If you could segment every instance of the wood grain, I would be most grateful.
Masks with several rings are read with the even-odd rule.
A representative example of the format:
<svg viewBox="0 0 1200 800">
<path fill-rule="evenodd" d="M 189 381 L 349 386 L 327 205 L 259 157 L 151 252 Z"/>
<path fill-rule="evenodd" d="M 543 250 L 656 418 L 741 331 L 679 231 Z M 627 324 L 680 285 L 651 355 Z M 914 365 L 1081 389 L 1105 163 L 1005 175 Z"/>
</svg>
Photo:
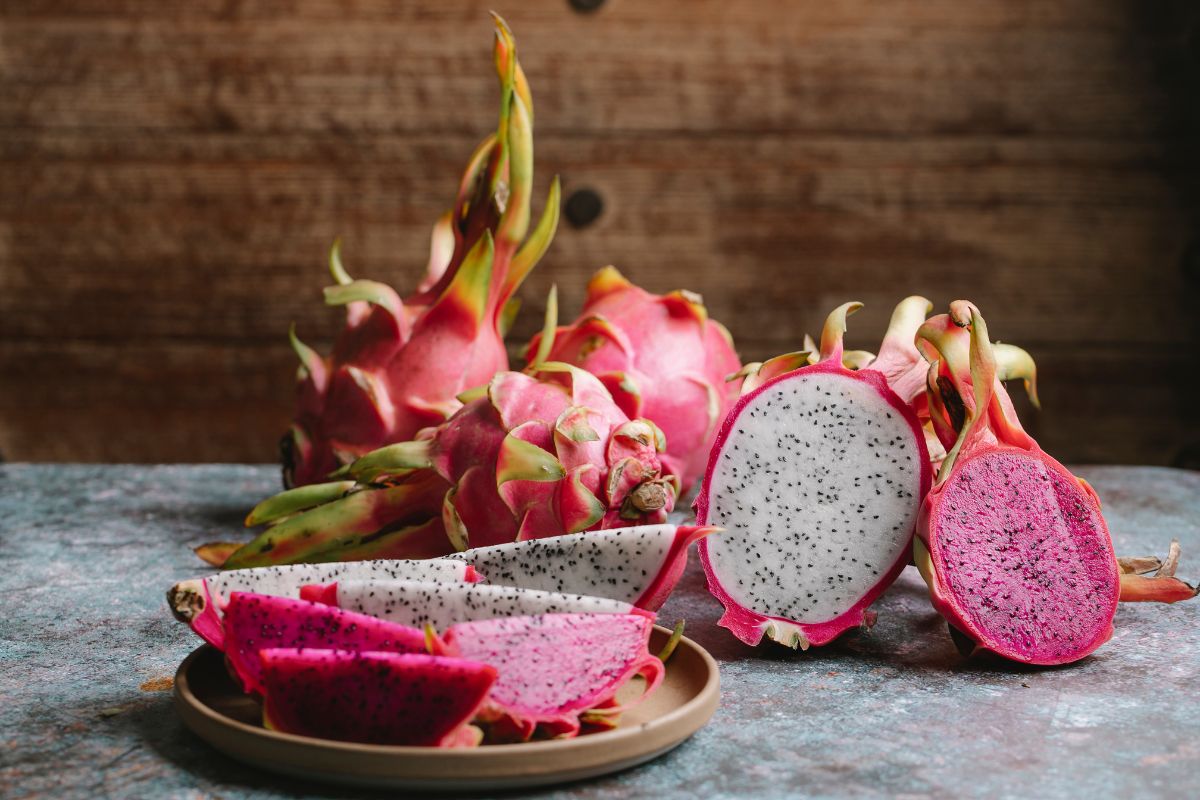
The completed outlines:
<svg viewBox="0 0 1200 800">
<path fill-rule="evenodd" d="M 1200 124 L 1192 101 L 1200 82 L 1193 14 L 1186 3 L 1082 2 L 607 2 L 596 14 L 577 15 L 559 0 L 538 0 L 503 10 L 517 34 L 535 96 L 539 193 L 559 173 L 566 189 L 594 188 L 606 204 L 595 225 L 564 228 L 522 293 L 527 305 L 512 337 L 513 351 L 537 328 L 544 291 L 557 282 L 566 315 L 577 311 L 587 275 L 609 262 L 653 290 L 692 287 L 733 331 L 745 358 L 760 358 L 795 347 L 833 305 L 853 297 L 868 304 L 851 322 L 851 343 L 872 348 L 898 298 L 920 292 L 939 304 L 966 295 L 983 306 L 995 336 L 1027 346 L 1040 362 L 1045 411 L 1030 422 L 1052 452 L 1067 460 L 1169 463 L 1200 440 L 1191 401 L 1197 388 L 1199 266 L 1184 274 L 1200 211 Z M 197 2 L 9 0 L 0 13 L 0 452 L 13 460 L 270 460 L 289 413 L 292 361 L 283 336 L 293 320 L 307 342 L 327 346 L 341 316 L 320 304 L 327 245 L 340 234 L 351 271 L 409 288 L 424 265 L 429 225 L 450 200 L 465 156 L 493 122 L 496 89 L 490 76 L 488 4 L 413 2 Z"/>
</svg>

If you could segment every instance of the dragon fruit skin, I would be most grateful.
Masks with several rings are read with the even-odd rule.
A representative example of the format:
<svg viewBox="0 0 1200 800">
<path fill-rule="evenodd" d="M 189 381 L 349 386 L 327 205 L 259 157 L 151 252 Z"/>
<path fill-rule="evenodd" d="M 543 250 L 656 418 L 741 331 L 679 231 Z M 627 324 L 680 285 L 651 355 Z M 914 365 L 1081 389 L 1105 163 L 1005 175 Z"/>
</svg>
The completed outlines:
<svg viewBox="0 0 1200 800">
<path fill-rule="evenodd" d="M 920 421 L 909 404 L 891 390 L 883 373 L 869 368 L 852 371 L 842 364 L 845 317 L 861 305 L 848 303 L 831 312 L 822 335 L 819 363 L 807 365 L 807 353 L 790 354 L 766 363 L 745 378 L 742 396 L 728 415 L 718 435 L 696 505 L 697 521 L 727 528 L 721 536 L 700 541 L 699 549 L 710 592 L 726 607 L 720 623 L 746 644 L 758 644 L 763 636 L 795 648 L 823 644 L 868 620 L 867 608 L 897 577 L 909 559 L 910 544 L 920 505 L 932 477 Z"/>
<path fill-rule="evenodd" d="M 303 564 L 228 571 L 179 582 L 166 592 L 168 605 L 175 617 L 190 626 L 196 634 L 219 650 L 225 650 L 224 610 L 233 592 L 250 592 L 258 594 L 298 598 L 303 585 L 341 580 L 415 580 L 461 582 L 474 582 L 480 579 L 472 566 L 444 559 L 406 561 L 397 560 L 353 562 L 329 564 Z"/>
<path fill-rule="evenodd" d="M 630 707 L 613 705 L 616 692 L 635 675 L 643 675 L 647 686 L 636 703 L 648 697 L 660 685 L 665 671 L 663 662 L 646 650 L 653 622 L 643 616 L 612 614 L 548 614 L 460 623 L 450 627 L 443 635 L 446 653 L 495 666 L 499 676 L 480 719 L 491 723 L 491 737 L 527 741 L 537 728 L 548 738 L 574 737 L 580 730 L 580 714 L 601 709 L 602 716 L 612 717 Z"/>
<path fill-rule="evenodd" d="M 685 493 L 702 474 L 719 423 L 737 398 L 737 386 L 725 379 L 742 368 L 728 331 L 709 316 L 700 296 L 683 290 L 656 296 L 631 283 L 612 266 L 599 270 L 588 283 L 586 300 L 578 320 L 556 329 L 548 359 L 572 364 L 597 375 L 629 418 L 645 417 L 660 427 L 666 435 L 667 449 L 662 458 L 665 470 L 679 477 Z M 540 333 L 528 346 L 526 359 L 539 350 Z"/>
<path fill-rule="evenodd" d="M 281 443 L 285 486 L 322 482 L 339 466 L 385 444 L 409 440 L 421 429 L 441 423 L 461 405 L 456 396 L 509 367 L 503 339 L 509 320 L 509 299 L 548 247 L 556 229 L 559 211 L 559 183 L 554 179 L 542 218 L 530 233 L 530 205 L 533 177 L 532 102 L 510 30 L 497 16 L 494 58 L 501 85 L 501 109 L 498 130 L 477 147 L 462 179 L 453 211 L 443 215 L 434 228 L 427 276 L 416 293 L 403 300 L 391 287 L 374 281 L 351 279 L 342 265 L 337 244 L 329 261 L 336 284 L 324 290 L 327 304 L 347 307 L 347 323 L 327 360 L 290 335 L 300 361 L 295 422 Z"/>
<path fill-rule="evenodd" d="M 447 557 L 469 564 L 491 584 L 608 598 L 627 602 L 639 608 L 654 612 L 661 607 L 678 582 L 686 565 L 688 549 L 692 543 L 719 530 L 711 526 L 679 526 L 664 524 L 621 528 L 530 540 L 467 550 Z"/>
<path fill-rule="evenodd" d="M 282 648 L 411 653 L 427 653 L 426 642 L 422 631 L 327 605 L 292 598 L 233 592 L 227 606 L 224 620 L 227 663 L 246 691 L 262 693 L 262 665 L 258 655 L 262 650 Z"/>
<path fill-rule="evenodd" d="M 484 705 L 498 674 L 492 666 L 468 660 L 431 655 L 286 648 L 262 650 L 263 722 L 268 729 L 305 736 L 371 744 L 449 747 L 475 746 L 480 742 L 481 732 L 469 723 Z"/>
<path fill-rule="evenodd" d="M 921 336 L 944 359 L 963 403 L 966 422 L 942 465 L 937 482 L 923 502 L 913 557 L 930 589 L 932 603 L 954 629 L 972 642 L 975 652 L 989 651 L 1009 660 L 1038 665 L 1067 664 L 1087 656 L 1111 637 L 1120 588 L 1120 571 L 1096 494 L 1035 444 L 997 393 L 996 361 L 983 318 L 972 304 L 957 300 L 947 318 L 934 318 L 921 328 Z M 961 336 L 948 338 L 946 320 L 969 330 L 969 354 L 966 366 L 962 360 Z"/>
<path fill-rule="evenodd" d="M 478 583 L 472 584 L 456 584 L 401 581 L 340 581 L 334 583 L 304 587 L 300 593 L 303 599 L 324 603 L 398 624 L 422 629 L 429 624 L 439 631 L 457 623 L 505 617 L 560 613 L 584 613 L 638 615 L 652 620 L 655 614 L 617 600 Z"/>
<path fill-rule="evenodd" d="M 628 420 L 596 377 L 571 365 L 545 362 L 532 373 L 500 372 L 444 424 L 424 432 L 421 438 L 384 447 L 355 461 L 345 471 L 359 483 L 346 493 L 339 482 L 330 483 L 332 500 L 307 509 L 299 506 L 313 499 L 305 495 L 293 505 L 294 489 L 259 504 L 290 513 L 230 556 L 225 567 L 246 567 L 303 561 L 379 557 L 367 547 L 401 537 L 394 549 L 413 549 L 423 558 L 476 547 L 583 531 L 664 522 L 674 505 L 678 484 L 673 475 L 663 473 L 658 454 L 666 447 L 661 431 L 647 420 Z"/>
</svg>

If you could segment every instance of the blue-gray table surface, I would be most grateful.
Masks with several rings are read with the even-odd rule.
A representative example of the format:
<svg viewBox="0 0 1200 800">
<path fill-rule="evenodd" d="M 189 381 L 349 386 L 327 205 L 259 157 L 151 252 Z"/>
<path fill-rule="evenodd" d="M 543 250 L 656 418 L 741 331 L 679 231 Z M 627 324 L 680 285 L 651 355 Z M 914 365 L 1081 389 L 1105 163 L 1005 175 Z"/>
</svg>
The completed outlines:
<svg viewBox="0 0 1200 800">
<path fill-rule="evenodd" d="M 745 647 L 715 625 L 721 607 L 707 595 L 694 555 L 679 589 L 661 613 L 665 622 L 686 618 L 687 633 L 720 661 L 723 701 L 711 723 L 677 750 L 633 771 L 537 793 L 547 798 L 952 797 L 1194 797 L 1200 776 L 1200 603 L 1121 605 L 1113 640 L 1080 664 L 1058 669 L 1008 669 L 962 661 L 911 567 L 876 606 L 880 620 L 871 632 L 854 633 L 825 648 L 796 653 L 776 646 Z M 174 711 L 167 680 L 198 641 L 168 614 L 163 591 L 175 581 L 204 571 L 190 547 L 237 534 L 245 510 L 278 487 L 277 469 L 264 466 L 200 465 L 152 466 L 9 465 L 0 467 L 0 791 L 3 798 L 190 797 L 253 798 L 374 796 L 366 793 L 284 779 L 243 766 L 213 750 L 184 728 Z M 1141 467 L 1079 468 L 1100 493 L 1119 553 L 1164 553 L 1172 537 L 1184 544 L 1183 576 L 1200 575 L 1200 473 Z"/>
</svg>

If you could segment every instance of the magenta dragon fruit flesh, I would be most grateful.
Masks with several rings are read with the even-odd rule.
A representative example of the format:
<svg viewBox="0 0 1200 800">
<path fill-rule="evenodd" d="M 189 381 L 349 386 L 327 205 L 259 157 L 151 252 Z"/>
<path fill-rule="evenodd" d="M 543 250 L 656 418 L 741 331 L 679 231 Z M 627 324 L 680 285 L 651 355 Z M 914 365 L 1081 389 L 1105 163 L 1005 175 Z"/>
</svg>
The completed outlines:
<svg viewBox="0 0 1200 800">
<path fill-rule="evenodd" d="M 867 608 L 896 578 L 908 560 L 921 501 L 932 479 L 922 428 L 912 408 L 892 391 L 882 373 L 869 368 L 852 371 L 842 365 L 845 318 L 861 304 L 845 304 L 830 314 L 822 333 L 819 363 L 792 369 L 785 368 L 807 360 L 797 353 L 766 364 L 745 379 L 743 394 L 719 432 L 696 506 L 698 522 L 725 527 L 723 534 L 700 541 L 699 548 L 710 591 L 726 608 L 720 623 L 746 644 L 757 644 L 764 636 L 794 648 L 823 644 L 867 620 Z"/>
<path fill-rule="evenodd" d="M 262 650 L 275 648 L 322 649 L 408 653 L 427 653 L 425 637 L 422 631 L 331 606 L 292 598 L 233 592 L 225 612 L 225 653 L 228 666 L 247 692 L 262 692 L 260 654 Z"/>
<path fill-rule="evenodd" d="M 273 730 L 305 736 L 371 744 L 452 747 L 479 745 L 482 732 L 470 723 L 483 706 L 498 675 L 495 667 L 472 660 L 421 654 L 282 648 L 261 651 L 264 726 Z"/>
<path fill-rule="evenodd" d="M 468 563 L 490 584 L 615 599 L 652 612 L 660 608 L 682 576 L 690 544 L 720 529 L 709 526 L 682 526 L 661 524 L 620 528 L 536 539 L 467 550 L 448 557 Z"/>
<path fill-rule="evenodd" d="M 167 591 L 168 606 L 177 619 L 187 624 L 203 639 L 219 649 L 224 649 L 224 629 L 221 618 L 231 594 L 238 591 L 298 598 L 302 586 L 342 580 L 411 580 L 459 582 L 478 581 L 474 568 L 462 562 L 443 559 L 423 560 L 384 560 L 343 563 L 302 564 L 232 570 L 178 582 Z"/>
<path fill-rule="evenodd" d="M 490 723 L 489 739 L 527 740 L 532 734 L 549 738 L 575 736 L 580 730 L 580 715 L 590 712 L 613 717 L 633 704 L 613 705 L 618 690 L 635 676 L 642 675 L 646 684 L 636 703 L 649 696 L 660 684 L 664 675 L 664 663 L 646 650 L 653 622 L 644 616 L 616 614 L 546 614 L 460 623 L 449 628 L 443 636 L 447 653 L 492 665 L 499 675 L 480 719 Z"/>
<path fill-rule="evenodd" d="M 305 587 L 301 594 L 304 599 L 325 603 L 419 629 L 431 624 L 438 631 L 457 623 L 505 617 L 557 613 L 635 614 L 653 619 L 654 614 L 618 600 L 486 584 L 370 581 L 343 581 L 335 583 Z"/>
</svg>

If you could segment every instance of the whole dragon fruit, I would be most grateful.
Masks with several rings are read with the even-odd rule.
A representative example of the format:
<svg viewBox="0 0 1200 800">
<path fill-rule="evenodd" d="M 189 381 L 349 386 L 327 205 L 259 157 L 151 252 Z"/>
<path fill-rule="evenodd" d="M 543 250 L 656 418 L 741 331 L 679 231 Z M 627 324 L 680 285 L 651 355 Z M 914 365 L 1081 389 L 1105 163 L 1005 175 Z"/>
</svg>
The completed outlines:
<svg viewBox="0 0 1200 800">
<path fill-rule="evenodd" d="M 461 405 L 456 396 L 509 368 L 503 338 L 511 318 L 513 293 L 546 250 L 554 234 L 559 214 L 559 183 L 554 180 L 543 215 L 528 238 L 533 169 L 532 104 L 528 84 L 518 62 L 512 35 L 497 15 L 494 58 L 502 89 L 499 127 L 475 151 L 464 174 L 453 210 L 441 218 L 434 230 L 427 277 L 417 292 L 404 300 L 388 285 L 368 280 L 352 280 L 343 267 L 337 244 L 329 257 L 335 285 L 325 290 L 326 303 L 347 308 L 347 324 L 326 359 L 290 335 L 300 361 L 295 422 L 281 442 L 285 486 L 320 482 L 341 465 L 384 444 L 409 440 L 420 430 L 443 421 Z"/>
<path fill-rule="evenodd" d="M 629 707 L 611 705 L 618 690 L 637 674 L 643 676 L 647 684 L 636 702 L 646 699 L 660 684 L 664 675 L 664 663 L 646 650 L 653 623 L 646 617 L 636 615 L 575 613 L 502 618 L 459 623 L 450 627 L 443 636 L 445 653 L 491 665 L 499 674 L 479 719 L 489 723 L 488 740 L 528 740 L 540 727 L 540 735 L 550 738 L 569 738 L 579 733 L 581 716 L 589 714 L 618 715 Z"/>
<path fill-rule="evenodd" d="M 684 493 L 702 474 L 717 428 L 737 397 L 737 386 L 725 379 L 742 368 L 729 333 L 721 324 L 710 318 L 700 296 L 683 290 L 657 296 L 632 284 L 611 265 L 598 271 L 588 283 L 586 301 L 578 320 L 554 330 L 552 343 L 547 349 L 540 334 L 531 341 L 525 357 L 531 362 L 540 350 L 543 358 L 572 364 L 597 375 L 626 416 L 648 418 L 666 434 L 667 448 L 662 457 L 664 470 L 679 477 Z"/>
<path fill-rule="evenodd" d="M 922 504 L 913 559 L 930 587 L 932 604 L 973 651 L 989 651 L 1014 661 L 1043 665 L 1068 663 L 1085 657 L 1110 638 L 1120 590 L 1120 570 L 1095 492 L 1045 452 L 1020 426 L 996 375 L 996 360 L 984 320 L 976 307 L 964 301 L 955 301 L 949 315 L 932 318 L 920 330 L 919 336 L 934 347 L 951 377 L 966 419 L 940 470 L 938 480 Z M 954 328 L 969 329 L 969 356 L 962 360 L 962 337 Z"/>
<path fill-rule="evenodd" d="M 333 501 L 291 514 L 231 555 L 224 566 L 234 568 L 311 560 L 334 560 L 344 553 L 361 554 L 364 543 L 438 525 L 436 513 L 444 530 L 441 540 L 413 537 L 417 558 L 444 554 L 450 551 L 596 529 L 665 522 L 679 489 L 673 474 L 664 474 L 658 455 L 666 447 L 662 433 L 651 421 L 628 419 L 596 377 L 573 366 L 546 361 L 530 374 L 504 371 L 467 399 L 468 403 L 449 420 L 412 441 L 386 446 L 355 461 L 346 471 L 360 482 L 355 490 Z M 406 492 L 415 482 L 429 485 L 429 491 Z M 389 555 L 405 557 L 402 539 Z"/>
<path fill-rule="evenodd" d="M 484 705 L 497 676 L 495 668 L 477 661 L 433 655 L 323 649 L 275 648 L 260 652 L 264 728 L 300 735 L 372 744 L 449 747 L 478 746 L 483 732 L 469 723 Z"/>
<path fill-rule="evenodd" d="M 921 501 L 931 482 L 931 471 L 921 425 L 911 406 L 891 390 L 884 373 L 872 368 L 852 370 L 843 365 L 843 340 L 847 315 L 861 306 L 850 302 L 831 312 L 822 331 L 819 363 L 808 365 L 808 353 L 789 354 L 767 362 L 745 374 L 742 396 L 721 427 L 696 504 L 697 520 L 727 528 L 720 536 L 704 539 L 698 544 L 710 591 L 726 608 L 720 623 L 746 644 L 757 644 L 764 636 L 794 648 L 823 644 L 869 619 L 866 608 L 893 582 L 910 558 L 910 545 Z M 924 314 L 905 315 L 907 335 L 895 330 L 892 335 L 909 343 Z"/>
</svg>

